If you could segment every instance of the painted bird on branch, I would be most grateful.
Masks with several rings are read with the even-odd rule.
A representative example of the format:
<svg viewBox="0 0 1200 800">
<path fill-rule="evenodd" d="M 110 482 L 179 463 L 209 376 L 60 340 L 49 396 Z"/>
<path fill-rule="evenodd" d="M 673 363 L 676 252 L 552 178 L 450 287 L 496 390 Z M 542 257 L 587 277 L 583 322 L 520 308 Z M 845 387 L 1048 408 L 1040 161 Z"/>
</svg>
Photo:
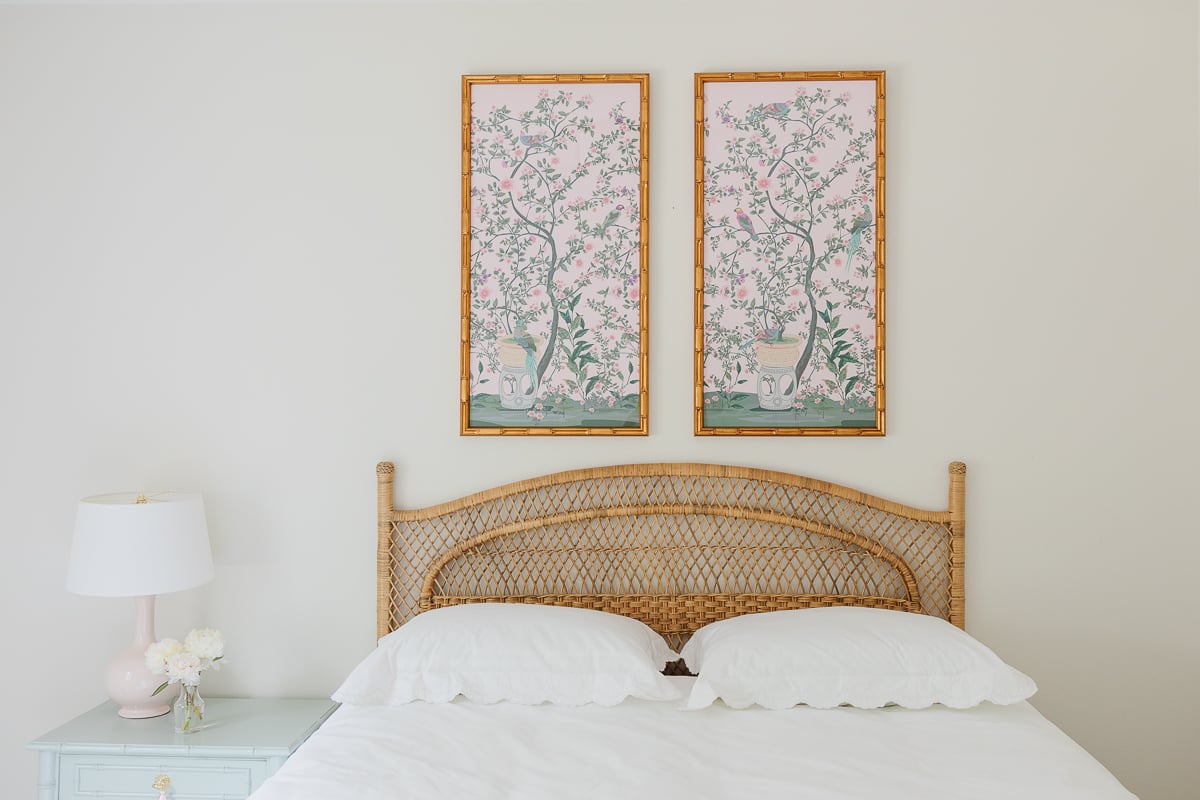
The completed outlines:
<svg viewBox="0 0 1200 800">
<path fill-rule="evenodd" d="M 766 104 L 756 108 L 750 113 L 750 121 L 753 122 L 764 116 L 768 116 L 780 119 L 786 118 L 792 107 L 792 104 L 787 102 L 777 102 Z"/>
<path fill-rule="evenodd" d="M 792 108 L 792 104 L 787 102 L 776 102 L 765 105 L 763 112 L 765 115 L 779 118 L 786 117 Z"/>
<path fill-rule="evenodd" d="M 751 218 L 745 213 L 740 206 L 735 209 L 736 218 L 739 226 L 749 234 L 752 241 L 757 241 L 758 237 L 753 225 Z"/>
<path fill-rule="evenodd" d="M 850 240 L 848 249 L 847 266 L 847 271 L 849 271 L 851 262 L 860 245 L 861 241 L 862 232 L 871 226 L 871 222 L 869 209 L 864 208 L 861 214 L 852 221 L 850 228 Z"/>
<path fill-rule="evenodd" d="M 780 324 L 769 327 L 765 329 L 761 329 L 751 338 L 740 345 L 741 348 L 745 348 L 753 343 L 758 342 L 773 344 L 781 342 L 783 333 L 783 325 Z"/>
<path fill-rule="evenodd" d="M 527 134 L 518 136 L 520 144 L 526 147 L 532 147 L 544 144 L 546 137 L 542 134 Z"/>
<path fill-rule="evenodd" d="M 606 238 L 607 233 L 607 229 L 617 222 L 620 216 L 620 212 L 624 210 L 623 204 L 618 204 L 615 209 L 608 214 L 601 225 L 600 234 L 601 238 Z"/>
</svg>

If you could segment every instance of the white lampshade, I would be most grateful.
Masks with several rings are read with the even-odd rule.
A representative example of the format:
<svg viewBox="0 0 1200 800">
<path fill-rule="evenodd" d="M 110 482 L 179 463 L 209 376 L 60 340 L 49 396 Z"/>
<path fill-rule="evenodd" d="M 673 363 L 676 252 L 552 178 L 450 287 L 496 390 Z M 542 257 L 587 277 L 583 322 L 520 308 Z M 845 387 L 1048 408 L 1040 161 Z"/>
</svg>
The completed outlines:
<svg viewBox="0 0 1200 800">
<path fill-rule="evenodd" d="M 186 590 L 211 581 L 214 573 L 202 497 L 198 493 L 160 492 L 147 494 L 121 493 L 84 498 L 79 504 L 70 555 L 66 586 L 68 591 L 83 595 L 119 597 L 149 596 Z"/>
</svg>

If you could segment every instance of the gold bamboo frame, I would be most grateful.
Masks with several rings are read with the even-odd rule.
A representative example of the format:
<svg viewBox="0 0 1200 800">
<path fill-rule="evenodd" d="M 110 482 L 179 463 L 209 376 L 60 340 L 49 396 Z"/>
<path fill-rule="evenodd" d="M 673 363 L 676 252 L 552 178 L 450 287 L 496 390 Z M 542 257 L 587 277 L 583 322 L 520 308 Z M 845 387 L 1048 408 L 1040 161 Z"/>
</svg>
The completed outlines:
<svg viewBox="0 0 1200 800">
<path fill-rule="evenodd" d="M 739 435 L 762 436 L 794 435 L 811 436 L 883 436 L 885 432 L 885 259 L 885 71 L 808 71 L 804 72 L 739 72 L 695 74 L 695 126 L 694 131 L 695 163 L 694 314 L 695 326 L 694 349 L 694 435 Z M 705 250 L 704 195 L 705 156 L 704 147 L 705 85 L 714 82 L 757 82 L 762 81 L 874 81 L 876 85 L 876 209 L 875 213 L 876 303 L 876 354 L 875 427 L 716 427 L 704 425 L 704 262 Z"/>
<path fill-rule="evenodd" d="M 462 162 L 461 166 L 462 228 L 461 240 L 460 435 L 648 435 L 649 385 L 649 151 L 650 126 L 649 105 L 649 75 L 644 73 L 544 74 L 466 75 L 462 76 Z M 640 308 L 639 331 L 639 424 L 636 428 L 566 426 L 560 427 L 472 427 L 470 423 L 471 388 L 470 383 L 471 348 L 470 337 L 471 297 L 471 144 L 472 88 L 477 85 L 518 84 L 602 84 L 606 83 L 633 83 L 639 86 L 640 100 L 639 223 L 639 292 Z"/>
<path fill-rule="evenodd" d="M 947 510 L 922 510 L 817 479 L 766 470 L 702 464 L 640 464 L 569 471 L 513 483 L 426 508 L 407 510 L 394 508 L 394 464 L 385 461 L 377 466 L 377 634 L 382 637 L 422 610 L 474 602 L 520 602 L 591 608 L 638 618 L 679 646 L 703 624 L 744 613 L 835 605 L 865 606 L 930 614 L 964 626 L 965 464 L 950 463 Z"/>
</svg>

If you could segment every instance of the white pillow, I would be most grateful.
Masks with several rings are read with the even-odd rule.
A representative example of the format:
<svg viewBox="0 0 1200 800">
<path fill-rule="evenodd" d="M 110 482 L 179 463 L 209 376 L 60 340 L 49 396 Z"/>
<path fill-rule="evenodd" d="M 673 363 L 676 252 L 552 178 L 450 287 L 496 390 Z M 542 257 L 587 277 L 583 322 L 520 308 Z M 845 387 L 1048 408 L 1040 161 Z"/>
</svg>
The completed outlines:
<svg viewBox="0 0 1200 800">
<path fill-rule="evenodd" d="M 545 605 L 496 603 L 459 605 L 421 613 L 379 641 L 379 646 L 356 667 L 331 699 L 350 705 L 397 705 L 414 701 L 447 702 L 460 695 L 482 703 L 509 701 L 523 704 L 616 705 L 629 696 L 652 700 L 676 700 L 681 693 L 660 673 L 665 664 L 679 657 L 655 631 L 637 620 L 605 612 Z"/>
<path fill-rule="evenodd" d="M 939 618 L 913 613 L 856 607 L 832 607 L 750 614 L 709 624 L 695 633 L 681 652 L 690 670 L 698 674 L 686 707 L 704 708 L 719 698 L 729 706 L 742 709 L 754 704 L 775 710 L 801 704 L 821 708 L 849 705 L 861 708 L 877 708 L 891 703 L 908 708 L 924 708 L 936 703 L 955 708 L 971 707 L 986 701 L 1000 705 L 1020 702 L 1036 693 L 1035 682 L 997 657 L 992 651 L 960 629 Z"/>
</svg>

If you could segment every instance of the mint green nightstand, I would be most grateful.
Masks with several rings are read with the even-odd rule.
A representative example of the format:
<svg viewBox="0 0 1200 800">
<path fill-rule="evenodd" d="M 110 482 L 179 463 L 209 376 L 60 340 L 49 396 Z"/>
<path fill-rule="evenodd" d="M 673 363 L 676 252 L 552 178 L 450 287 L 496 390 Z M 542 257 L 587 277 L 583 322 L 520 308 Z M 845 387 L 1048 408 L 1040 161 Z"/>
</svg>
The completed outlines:
<svg viewBox="0 0 1200 800">
<path fill-rule="evenodd" d="M 159 793 L 152 785 L 159 774 L 171 779 L 170 800 L 238 800 L 245 798 L 279 767 L 338 706 L 328 699 L 255 699 L 205 698 L 205 727 L 189 734 L 174 734 L 171 714 L 151 719 L 125 719 L 118 716 L 116 706 L 109 701 L 27 745 L 39 753 L 38 800 L 73 800 L 110 798 L 158 800 Z"/>
</svg>

